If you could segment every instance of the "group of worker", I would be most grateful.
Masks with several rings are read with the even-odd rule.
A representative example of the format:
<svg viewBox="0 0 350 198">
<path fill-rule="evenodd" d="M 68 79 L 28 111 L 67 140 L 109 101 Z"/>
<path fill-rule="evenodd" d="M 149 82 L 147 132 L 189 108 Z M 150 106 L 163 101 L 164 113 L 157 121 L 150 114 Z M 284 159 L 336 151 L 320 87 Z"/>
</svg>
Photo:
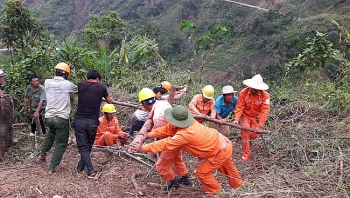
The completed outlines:
<svg viewBox="0 0 350 198">
<path fill-rule="evenodd" d="M 30 84 L 26 91 L 28 111 L 31 118 L 39 118 L 43 130 L 46 134 L 38 160 L 45 162 L 47 153 L 55 142 L 55 147 L 49 167 L 49 173 L 53 174 L 56 170 L 68 145 L 69 129 L 69 120 L 71 108 L 70 93 L 78 93 L 78 105 L 73 124 L 76 140 L 80 155 L 80 159 L 76 167 L 77 174 L 85 171 L 88 178 L 94 178 L 97 173 L 92 164 L 90 155 L 93 144 L 101 146 L 119 144 L 124 145 L 127 139 L 136 131 L 138 135 L 142 135 L 143 139 L 133 141 L 127 150 L 131 153 L 140 151 L 154 153 L 162 152 L 156 163 L 156 170 L 163 180 L 170 183 L 164 190 L 171 190 L 178 189 L 181 183 L 187 185 L 191 184 L 187 168 L 182 159 L 182 150 L 183 150 L 203 161 L 196 169 L 196 174 L 208 196 L 218 193 L 223 189 L 211 173 L 216 170 L 228 176 L 231 188 L 238 188 L 243 182 L 232 160 L 232 143 L 227 137 L 229 133 L 228 123 L 230 112 L 234 113 L 234 119 L 233 124 L 240 125 L 255 129 L 255 132 L 241 130 L 242 148 L 243 148 L 242 161 L 248 161 L 250 154 L 250 140 L 257 138 L 267 119 L 270 107 L 269 95 L 266 91 L 269 87 L 263 81 L 261 75 L 257 74 L 253 78 L 242 81 L 247 87 L 240 91 L 238 97 L 234 96 L 236 92 L 231 85 L 222 87 L 222 94 L 215 101 L 213 86 L 207 85 L 202 89 L 202 93 L 194 96 L 188 107 L 178 105 L 173 108 L 173 102 L 181 97 L 187 90 L 187 86 L 183 86 L 180 90 L 176 91 L 168 81 L 162 82 L 160 86 L 153 89 L 143 88 L 137 96 L 142 106 L 133 113 L 129 128 L 120 127 L 115 115 L 116 111 L 113 100 L 109 95 L 105 86 L 100 83 L 101 75 L 97 70 L 87 72 L 87 81 L 78 83 L 77 87 L 66 78 L 71 75 L 70 68 L 66 63 L 58 63 L 55 67 L 55 76 L 51 79 L 46 79 L 43 87 L 39 83 L 39 79 L 35 74 L 29 77 Z M 194 118 L 196 115 L 208 116 L 209 126 L 203 125 L 206 119 Z M 143 145 L 143 141 L 147 138 L 159 138 L 155 142 Z M 40 113 L 45 110 L 45 123 L 49 129 L 47 134 Z M 101 103 L 103 98 L 107 103 L 102 108 L 103 116 L 99 117 Z M 210 121 L 210 119 L 221 120 L 223 124 L 218 124 Z M 0 69 L 0 82 L 6 74 Z M 32 121 L 32 132 L 35 133 L 36 125 Z"/>
<path fill-rule="evenodd" d="M 141 151 L 155 153 L 162 152 L 156 164 L 156 169 L 161 178 L 170 183 L 164 190 L 178 189 L 181 183 L 186 185 L 190 184 L 189 175 L 182 158 L 182 150 L 183 150 L 203 161 L 196 169 L 196 174 L 208 196 L 215 194 L 221 191 L 222 187 L 212 175 L 213 171 L 217 170 L 228 176 L 229 181 L 231 188 L 238 188 L 243 182 L 237 170 L 232 161 L 232 142 L 227 138 L 229 130 L 225 123 L 227 123 L 230 112 L 234 112 L 234 119 L 233 124 L 239 124 L 254 129 L 254 132 L 245 130 L 241 130 L 242 145 L 243 150 L 242 161 L 248 161 L 250 154 L 250 140 L 258 137 L 259 132 L 261 132 L 268 115 L 270 107 L 270 99 L 269 95 L 266 91 L 269 87 L 263 81 L 262 77 L 258 74 L 251 79 L 244 80 L 243 83 L 248 87 L 241 91 L 238 97 L 233 96 L 235 92 L 232 86 L 224 86 L 222 89 L 222 95 L 214 101 L 214 89 L 210 84 L 204 87 L 201 94 L 195 95 L 189 104 L 188 108 L 178 105 L 173 108 L 168 100 L 157 100 L 153 91 L 148 88 L 143 88 L 139 93 L 139 100 L 145 109 L 151 113 L 138 134 L 143 135 L 144 138 L 158 138 L 162 140 L 151 143 L 142 146 L 143 139 L 134 140 L 130 145 L 129 152 L 137 152 Z M 200 115 L 214 119 L 221 120 L 223 124 L 217 124 L 209 120 L 209 127 L 202 124 L 207 119 L 199 118 L 194 118 L 195 115 Z M 176 171 L 178 177 L 174 175 Z"/>
</svg>

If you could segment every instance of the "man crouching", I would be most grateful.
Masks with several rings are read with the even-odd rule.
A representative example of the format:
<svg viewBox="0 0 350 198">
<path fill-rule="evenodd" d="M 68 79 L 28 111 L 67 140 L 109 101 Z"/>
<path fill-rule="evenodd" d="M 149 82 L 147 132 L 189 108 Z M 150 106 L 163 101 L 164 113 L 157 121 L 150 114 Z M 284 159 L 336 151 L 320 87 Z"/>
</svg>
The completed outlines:
<svg viewBox="0 0 350 198">
<path fill-rule="evenodd" d="M 206 127 L 195 120 L 190 112 L 184 107 L 179 105 L 175 107 L 166 109 L 165 113 L 165 117 L 168 123 L 162 127 L 154 129 L 149 133 L 143 133 L 144 137 L 146 138 L 156 132 L 163 132 L 167 133 L 172 132 L 176 135 L 149 144 L 143 145 L 141 141 L 135 141 L 130 145 L 129 152 L 138 152 L 138 151 L 155 153 L 165 151 L 169 151 L 179 149 L 183 150 L 203 161 L 196 169 L 196 174 L 200 181 L 205 191 L 208 196 L 213 195 L 221 191 L 222 187 L 213 175 L 213 171 L 218 170 L 222 173 L 228 176 L 229 181 L 231 188 L 238 188 L 243 182 L 232 160 L 232 142 L 226 137 L 219 133 L 214 129 Z"/>
</svg>

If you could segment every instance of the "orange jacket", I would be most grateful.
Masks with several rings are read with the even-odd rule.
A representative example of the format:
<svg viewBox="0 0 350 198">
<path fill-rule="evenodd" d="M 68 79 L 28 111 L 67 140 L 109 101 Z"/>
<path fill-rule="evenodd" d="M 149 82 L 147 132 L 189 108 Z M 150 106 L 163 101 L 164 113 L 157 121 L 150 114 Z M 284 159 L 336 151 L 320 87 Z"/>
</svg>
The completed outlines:
<svg viewBox="0 0 350 198">
<path fill-rule="evenodd" d="M 125 133 L 119 128 L 118 121 L 116 117 L 113 118 L 111 122 L 107 122 L 105 116 L 103 116 L 99 118 L 100 124 L 97 129 L 96 138 L 95 136 L 95 141 L 98 141 L 101 136 L 104 132 L 110 132 L 111 134 L 122 135 Z"/>
<path fill-rule="evenodd" d="M 144 152 L 150 152 L 155 153 L 163 151 L 179 149 L 179 148 L 200 159 L 214 157 L 218 153 L 221 148 L 223 141 L 222 135 L 218 133 L 215 129 L 209 128 L 203 125 L 196 121 L 194 121 L 189 127 L 185 128 L 179 128 L 174 126 L 169 123 L 162 127 L 155 129 L 150 133 L 150 137 L 155 134 L 175 134 L 174 136 L 141 146 Z"/>
<path fill-rule="evenodd" d="M 244 89 L 239 93 L 238 100 L 235 111 L 235 120 L 239 121 L 242 115 L 249 118 L 255 120 L 258 118 L 259 122 L 258 121 L 258 126 L 263 127 L 265 122 L 266 122 L 270 108 L 270 97 L 268 93 L 266 91 L 260 90 L 258 94 L 256 95 L 251 94 L 251 89 L 252 88 L 248 87 Z"/>
<path fill-rule="evenodd" d="M 205 103 L 203 100 L 202 95 L 203 94 L 198 94 L 194 96 L 189 104 L 189 109 L 192 114 L 203 114 L 208 115 L 210 112 L 210 117 L 215 118 L 216 116 L 215 106 L 215 102 L 214 98 L 210 99 L 210 101 Z M 202 120 L 198 119 L 199 122 L 204 122 Z"/>
</svg>

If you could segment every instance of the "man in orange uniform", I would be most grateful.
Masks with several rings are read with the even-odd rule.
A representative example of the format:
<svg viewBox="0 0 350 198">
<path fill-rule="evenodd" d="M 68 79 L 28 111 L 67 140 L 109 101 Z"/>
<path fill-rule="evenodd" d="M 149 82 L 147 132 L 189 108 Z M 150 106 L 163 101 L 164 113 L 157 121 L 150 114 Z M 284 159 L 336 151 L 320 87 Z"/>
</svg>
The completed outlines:
<svg viewBox="0 0 350 198">
<path fill-rule="evenodd" d="M 102 111 L 105 112 L 103 116 L 99 118 L 100 124 L 97 129 L 97 131 L 94 144 L 100 146 L 113 146 L 116 142 L 118 140 L 120 141 L 121 145 L 124 145 L 129 136 L 129 134 L 124 132 L 119 128 L 118 121 L 114 115 L 116 111 L 116 110 L 113 104 L 105 104 L 103 107 Z"/>
<path fill-rule="evenodd" d="M 198 94 L 194 96 L 189 104 L 189 109 L 192 114 L 204 115 L 208 115 L 212 118 L 215 119 L 216 115 L 215 106 L 215 101 L 213 97 L 214 95 L 214 88 L 210 85 L 206 85 L 202 90 L 202 94 Z M 202 119 L 195 119 L 199 122 L 202 123 L 206 120 Z"/>
<path fill-rule="evenodd" d="M 162 152 L 156 164 L 156 170 L 163 180 L 171 183 L 166 187 L 164 189 L 166 192 L 174 188 L 176 189 L 179 188 L 181 182 L 182 184 L 188 185 L 190 184 L 189 177 L 187 173 L 187 169 L 183 161 L 182 156 L 182 149 L 167 151 Z M 151 89 L 147 88 L 143 88 L 139 93 L 139 100 L 147 111 L 150 111 L 149 117 L 144 126 L 140 131 L 141 134 L 147 134 L 151 128 L 158 128 L 163 126 L 168 123 L 164 116 L 165 110 L 172 107 L 168 100 L 155 100 L 155 93 Z M 152 138 L 164 138 L 174 135 L 172 134 L 155 134 Z M 176 177 L 170 165 L 172 164 L 175 171 L 180 178 Z"/>
<path fill-rule="evenodd" d="M 255 131 L 257 132 L 261 131 L 263 126 L 267 119 L 270 108 L 270 98 L 269 94 L 265 91 L 269 88 L 267 84 L 264 83 L 262 78 L 260 74 L 257 74 L 251 79 L 244 80 L 242 83 L 249 87 L 242 90 L 239 94 L 235 112 L 235 119 L 233 124 L 240 124 L 257 130 Z M 241 130 L 242 148 L 243 148 L 242 161 L 248 161 L 250 154 L 250 140 L 258 138 L 259 134 L 245 130 Z"/>
<path fill-rule="evenodd" d="M 177 150 L 181 149 L 203 161 L 196 169 L 196 173 L 205 191 L 208 196 L 215 194 L 221 191 L 222 187 L 212 174 L 213 171 L 218 170 L 222 173 L 228 176 L 229 181 L 231 188 L 238 188 L 243 182 L 232 160 L 232 142 L 226 137 L 216 131 L 215 129 L 209 128 L 195 121 L 192 115 L 185 107 L 179 105 L 173 108 L 166 109 L 165 113 L 165 117 L 168 122 L 165 126 L 155 129 L 154 129 L 149 133 L 142 134 L 146 137 L 153 138 L 156 134 L 161 135 L 175 134 L 174 136 L 151 143 L 142 146 L 142 142 L 133 142 L 130 146 L 129 152 L 137 152 L 139 151 L 156 153 L 160 152 Z"/>
</svg>

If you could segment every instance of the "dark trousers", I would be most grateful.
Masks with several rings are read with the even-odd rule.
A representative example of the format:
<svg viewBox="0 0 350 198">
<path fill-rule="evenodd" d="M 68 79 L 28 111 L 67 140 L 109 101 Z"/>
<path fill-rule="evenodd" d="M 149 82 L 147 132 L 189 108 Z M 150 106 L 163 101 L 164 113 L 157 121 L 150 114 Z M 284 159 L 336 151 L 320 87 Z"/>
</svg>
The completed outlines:
<svg viewBox="0 0 350 198">
<path fill-rule="evenodd" d="M 141 121 L 133 117 L 132 117 L 131 121 L 131 125 L 128 132 L 130 134 L 128 135 L 133 135 L 136 130 L 137 132 L 140 131 L 140 130 L 143 126 L 145 122 L 146 121 Z"/>
<path fill-rule="evenodd" d="M 94 144 L 97 128 L 99 124 L 99 120 L 97 119 L 93 119 L 77 118 L 79 119 L 75 119 L 74 123 L 75 129 L 75 133 L 77 144 L 79 151 L 81 157 L 79 163 L 78 161 L 77 169 L 79 172 L 84 170 L 85 166 L 87 169 L 87 174 L 89 175 L 94 172 L 94 169 L 91 162 L 91 158 L 90 155 L 92 148 L 93 142 Z"/>
<path fill-rule="evenodd" d="M 49 166 L 49 170 L 54 171 L 56 168 L 60 163 L 63 155 L 66 149 L 68 144 L 69 132 L 69 120 L 57 116 L 50 118 L 46 118 L 46 122 L 49 128 L 49 131 L 44 140 L 43 143 L 40 155 L 42 156 L 46 156 L 47 152 L 50 150 L 54 143 L 55 143 L 55 148 L 54 152 L 52 156 L 51 162 Z"/>
<path fill-rule="evenodd" d="M 33 133 L 35 133 L 36 129 L 36 123 L 34 119 L 33 115 L 34 114 L 30 115 L 31 131 Z M 39 119 L 42 130 L 42 133 L 45 134 L 46 134 L 46 129 L 44 124 L 43 119 L 40 113 L 39 115 Z"/>
</svg>

